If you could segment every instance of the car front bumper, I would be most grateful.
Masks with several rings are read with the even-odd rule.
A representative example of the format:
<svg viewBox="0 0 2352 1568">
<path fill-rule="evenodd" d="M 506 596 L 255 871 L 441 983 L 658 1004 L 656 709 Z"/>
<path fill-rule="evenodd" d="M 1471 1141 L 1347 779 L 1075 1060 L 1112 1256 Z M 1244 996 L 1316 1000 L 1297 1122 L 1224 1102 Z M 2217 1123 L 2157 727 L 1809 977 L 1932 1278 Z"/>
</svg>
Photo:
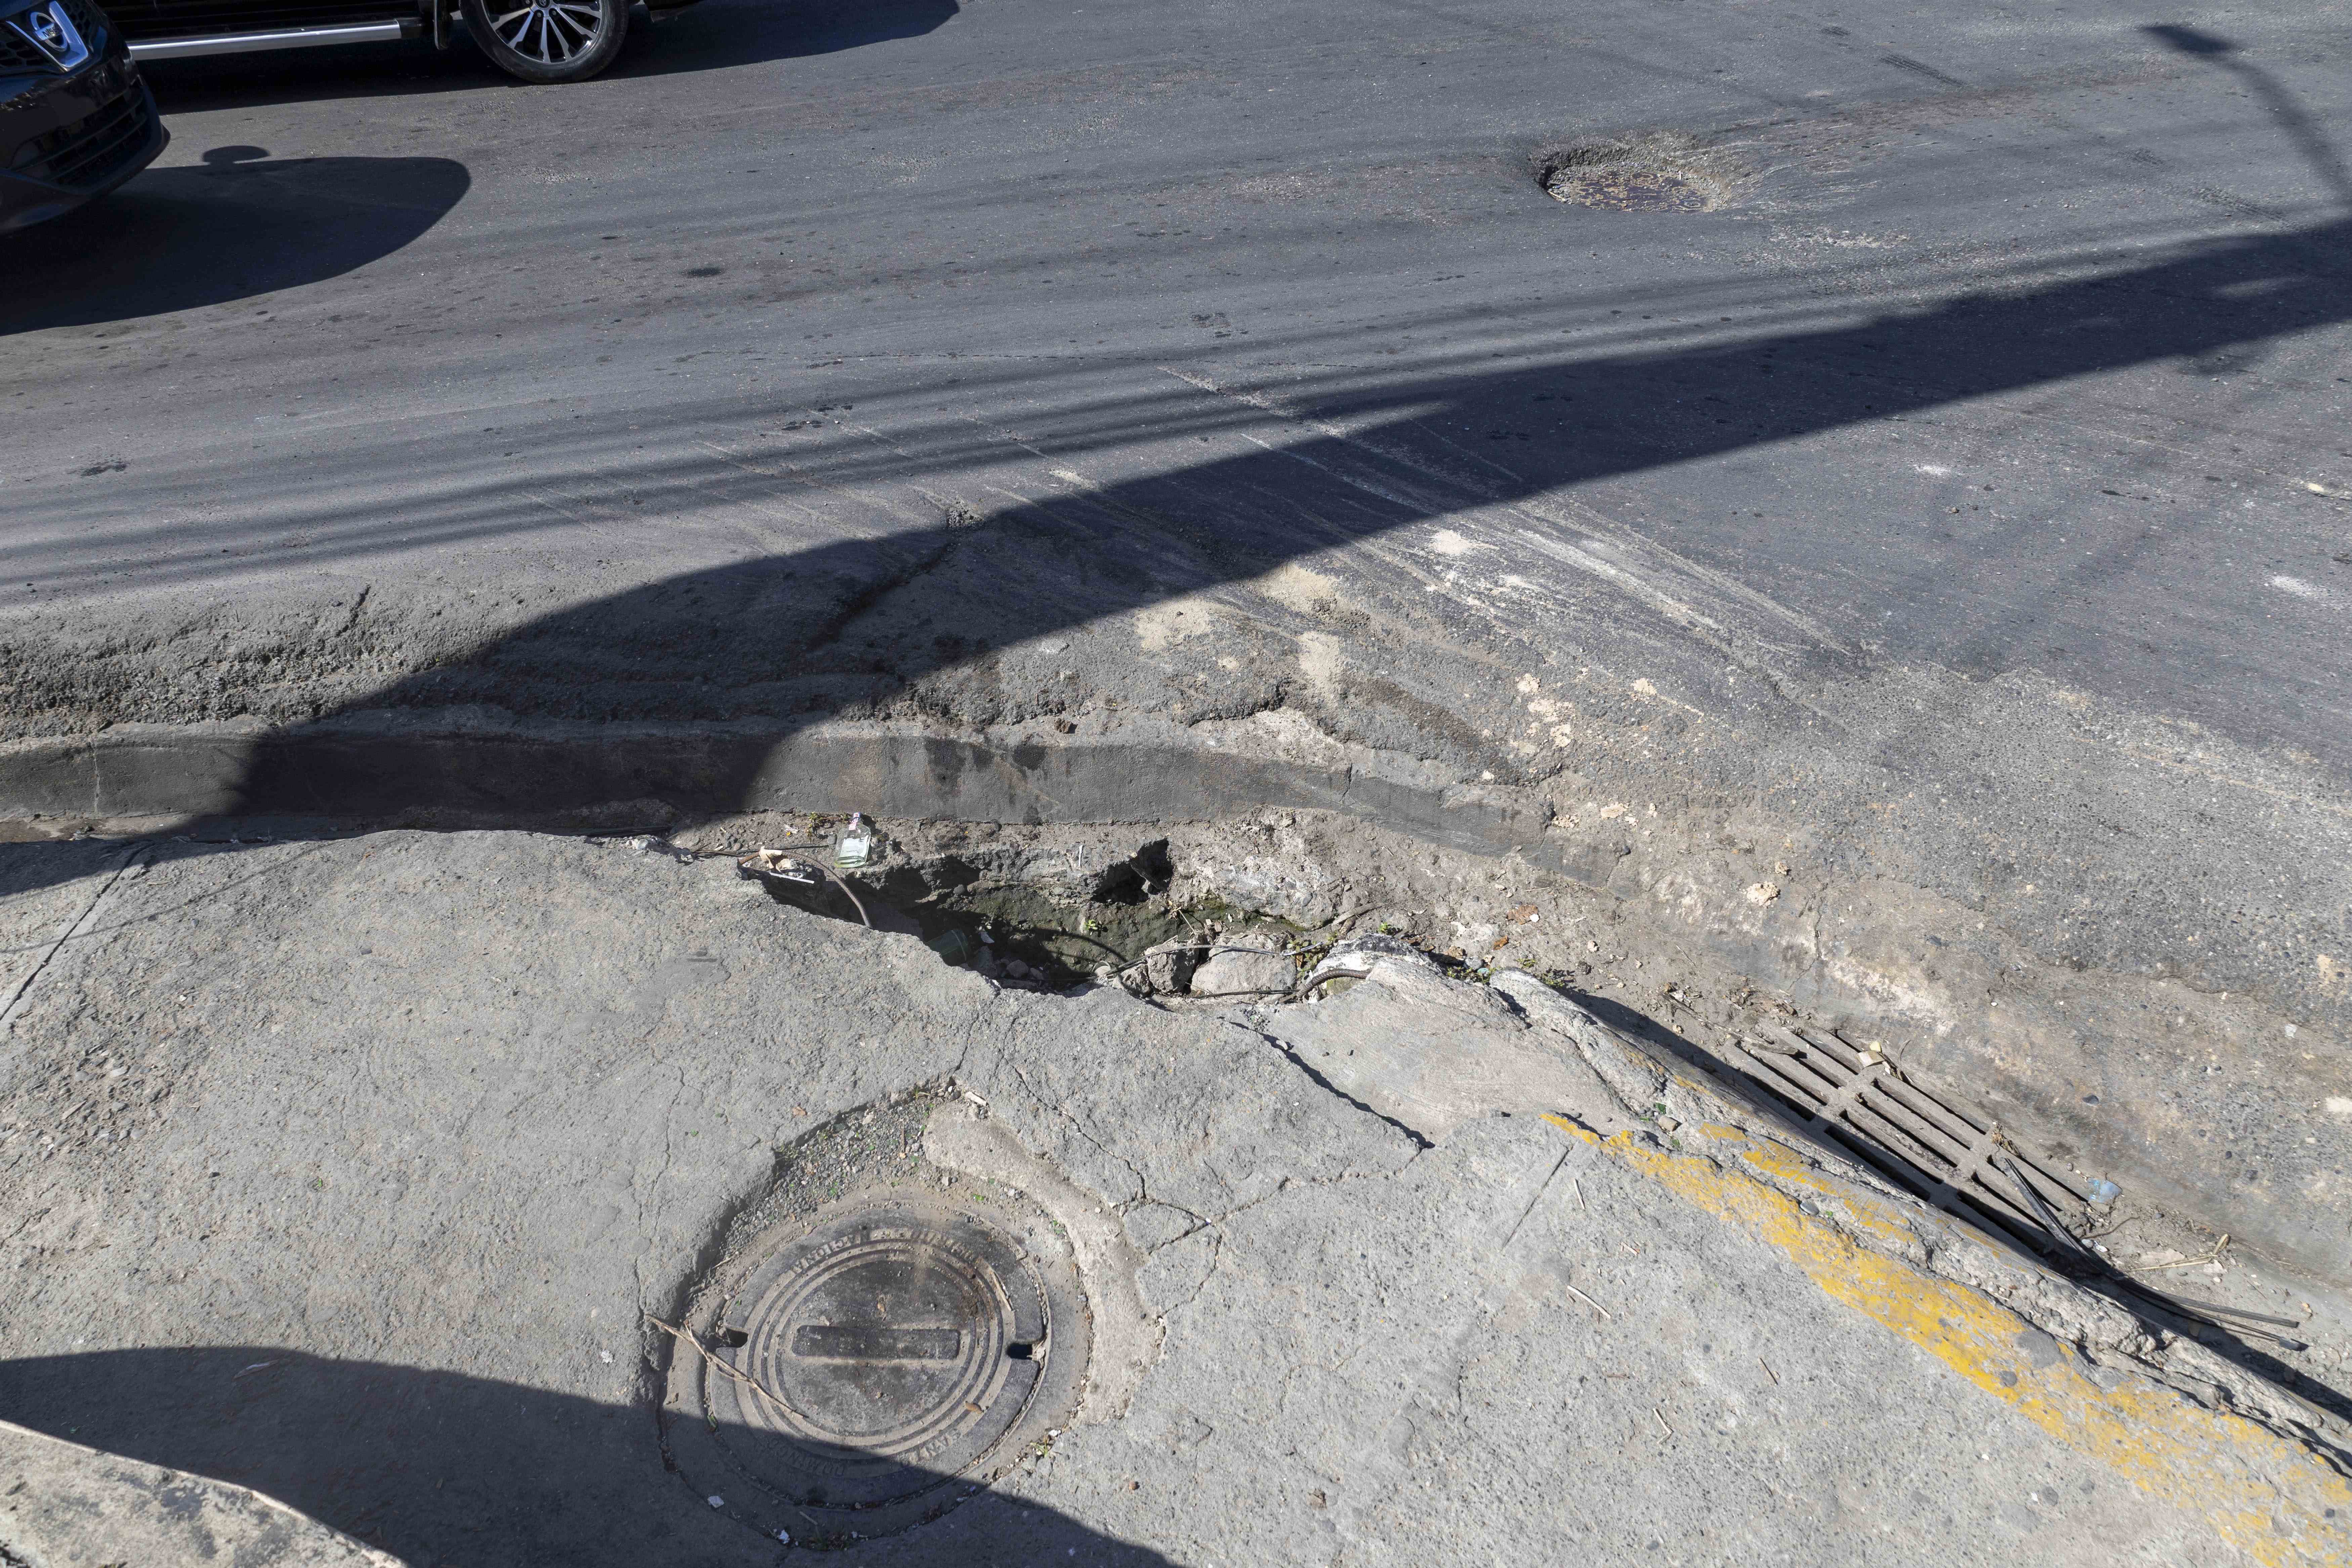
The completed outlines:
<svg viewBox="0 0 2352 1568">
<path fill-rule="evenodd" d="M 58 216 L 114 189 L 143 169 L 161 153 L 169 140 L 150 91 L 119 37 L 110 31 L 105 51 L 75 74 L 58 79 L 11 79 L 15 89 L 0 108 L 0 233 Z"/>
</svg>

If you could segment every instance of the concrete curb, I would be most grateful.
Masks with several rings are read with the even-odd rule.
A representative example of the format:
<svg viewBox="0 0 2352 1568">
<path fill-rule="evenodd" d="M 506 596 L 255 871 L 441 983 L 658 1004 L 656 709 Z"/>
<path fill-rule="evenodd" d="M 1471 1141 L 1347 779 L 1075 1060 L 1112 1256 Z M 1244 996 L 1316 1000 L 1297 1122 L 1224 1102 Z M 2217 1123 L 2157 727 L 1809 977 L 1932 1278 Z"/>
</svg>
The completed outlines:
<svg viewBox="0 0 2352 1568">
<path fill-rule="evenodd" d="M 352 715 L 286 732 L 247 723 L 116 726 L 93 736 L 0 742 L 0 816 L 130 817 L 290 815 L 363 820 L 435 812 L 478 816 L 516 825 L 630 804 L 656 803 L 691 816 L 767 810 L 863 811 L 874 816 L 1034 824 L 1206 819 L 1264 807 L 1344 812 L 1475 854 L 1526 853 L 1554 869 L 1595 884 L 1606 878 L 1542 842 L 1547 816 L 1429 777 L 1400 777 L 1361 757 L 1293 761 L 1232 750 L 1175 726 L 1139 721 L 1118 738 L 951 740 L 910 725 L 723 723 L 587 723 L 382 712 Z"/>
</svg>

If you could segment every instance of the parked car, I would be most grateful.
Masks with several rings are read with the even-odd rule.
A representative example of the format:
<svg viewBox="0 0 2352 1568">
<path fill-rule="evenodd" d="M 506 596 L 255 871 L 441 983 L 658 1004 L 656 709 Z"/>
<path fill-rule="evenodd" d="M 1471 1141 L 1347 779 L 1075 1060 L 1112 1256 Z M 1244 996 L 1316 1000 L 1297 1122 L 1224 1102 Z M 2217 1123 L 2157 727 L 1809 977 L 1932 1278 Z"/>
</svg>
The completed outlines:
<svg viewBox="0 0 2352 1568">
<path fill-rule="evenodd" d="M 0 0 L 0 232 L 59 216 L 118 186 L 154 160 L 168 139 L 150 93 L 118 30 L 89 0 Z"/>
<path fill-rule="evenodd" d="M 448 47 L 461 13 L 468 34 L 495 65 L 531 83 L 581 80 L 604 69 L 617 56 L 630 26 L 632 0 L 120 0 L 115 13 L 137 59 L 146 60 L 425 37 L 440 47 Z M 676 13 L 694 0 L 657 0 L 651 12 L 656 18 Z"/>
</svg>

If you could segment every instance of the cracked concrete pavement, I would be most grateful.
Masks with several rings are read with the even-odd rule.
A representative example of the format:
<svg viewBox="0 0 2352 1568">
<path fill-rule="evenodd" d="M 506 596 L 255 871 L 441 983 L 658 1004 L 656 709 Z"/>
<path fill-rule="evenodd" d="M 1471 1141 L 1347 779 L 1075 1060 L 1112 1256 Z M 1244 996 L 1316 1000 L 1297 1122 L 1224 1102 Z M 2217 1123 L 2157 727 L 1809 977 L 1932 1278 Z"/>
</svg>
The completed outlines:
<svg viewBox="0 0 2352 1568">
<path fill-rule="evenodd" d="M 675 1314 L 818 1130 L 939 1093 L 915 1172 L 956 1192 L 1014 1167 L 1085 1195 L 1065 1226 L 1143 1370 L 963 1508 L 849 1556 L 885 1563 L 1486 1562 L 1587 1553 L 1690 1561 L 2342 1562 L 2346 1286 L 2352 1286 L 2352 676 L 2344 6 L 2262 4 L 2163 20 L 2102 0 L 2046 14 L 1692 4 L 1076 6 L 1061 0 L 704 0 L 589 85 L 521 92 L 462 53 L 381 49 L 158 67 L 173 149 L 120 195 L 0 249 L 0 401 L 25 460 L 0 476 L 0 1419 L 275 1500 L 411 1563 L 749 1562 L 778 1549 L 665 1471 L 656 1420 Z M 919 824 L 1137 825 L 1178 841 L 1181 876 L 1309 924 L 1378 905 L 1429 947 L 1572 975 L 1640 1023 L 1737 1033 L 1759 1009 L 1883 1042 L 1926 1081 L 2257 1258 L 2315 1342 L 2303 1394 L 2265 1354 L 2156 1327 L 1900 1200 L 1717 1084 L 1674 1078 L 1533 981 L 1470 985 L 1399 962 L 1336 999 L 1216 1015 L 996 989 L 919 947 L 778 909 L 719 868 L 524 832 L 350 834 L 374 828 L 719 831 L 740 818 L 855 809 Z M 1566 160 L 1682 179 L 1684 211 L 1557 201 L 1538 175 Z"/>
<path fill-rule="evenodd" d="M 1879 1187 L 1746 1104 L 1661 1069 L 1523 973 L 1475 986 L 1393 956 L 1331 1002 L 1213 1013 L 1163 1011 L 1108 988 L 1076 996 L 1002 990 L 919 945 L 780 906 L 728 865 L 634 846 L 509 833 L 394 833 L 212 853 L 200 845 L 11 847 L 0 868 L 71 851 L 81 874 L 7 901 L 19 996 L 0 1047 L 0 1168 L 10 1266 L 0 1277 L 0 1418 L 118 1456 L 243 1486 L 416 1565 L 770 1562 L 784 1550 L 665 1469 L 656 1407 L 672 1345 L 643 1315 L 673 1320 L 730 1232 L 823 1128 L 856 1141 L 881 1109 L 930 1094 L 923 1169 L 978 1182 L 1003 1175 L 965 1126 L 1053 1172 L 1097 1217 L 1077 1245 L 1097 1281 L 1134 1258 L 1132 1292 L 1097 1290 L 1095 1316 L 1133 1355 L 998 1486 L 910 1532 L 848 1546 L 848 1563 L 1493 1563 L 1562 1556 L 1807 1563 L 2344 1563 L 2346 1423 Z"/>
<path fill-rule="evenodd" d="M 2168 24 L 2105 2 L 2059 16 L 1642 5 L 1074 7 L 1055 0 L 707 0 L 593 84 L 520 96 L 462 52 L 363 51 L 157 68 L 175 146 L 117 199 L 9 242 L 0 384 L 26 462 L 0 489 L 0 809 L 32 834 L 189 815 L 393 825 L 651 826 L 771 807 L 1047 821 L 1213 820 L 1262 806 L 1338 806 L 1606 890 L 1626 946 L 1688 949 L 1685 981 L 1769 990 L 1816 1019 L 1892 1042 L 2002 1115 L 2290 1267 L 2344 1284 L 2352 1204 L 2352 797 L 2347 795 L 2347 463 L 2341 6 L 2259 5 Z M 1548 159 L 1619 149 L 1696 173 L 1713 210 L 1632 212 L 1552 200 L 1536 176 Z"/>
</svg>

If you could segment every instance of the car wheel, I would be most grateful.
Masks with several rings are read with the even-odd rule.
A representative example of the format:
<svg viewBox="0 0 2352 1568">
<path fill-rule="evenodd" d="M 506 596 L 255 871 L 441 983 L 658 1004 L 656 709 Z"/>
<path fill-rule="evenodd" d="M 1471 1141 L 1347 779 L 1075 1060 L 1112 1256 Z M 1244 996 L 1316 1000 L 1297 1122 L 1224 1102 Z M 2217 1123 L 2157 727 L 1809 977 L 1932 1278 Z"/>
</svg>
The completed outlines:
<svg viewBox="0 0 2352 1568">
<path fill-rule="evenodd" d="M 463 0 L 463 9 L 472 37 L 497 66 L 520 79 L 540 83 L 568 82 L 590 78 L 608 67 L 618 54 L 629 28 L 631 0 Z"/>
</svg>

